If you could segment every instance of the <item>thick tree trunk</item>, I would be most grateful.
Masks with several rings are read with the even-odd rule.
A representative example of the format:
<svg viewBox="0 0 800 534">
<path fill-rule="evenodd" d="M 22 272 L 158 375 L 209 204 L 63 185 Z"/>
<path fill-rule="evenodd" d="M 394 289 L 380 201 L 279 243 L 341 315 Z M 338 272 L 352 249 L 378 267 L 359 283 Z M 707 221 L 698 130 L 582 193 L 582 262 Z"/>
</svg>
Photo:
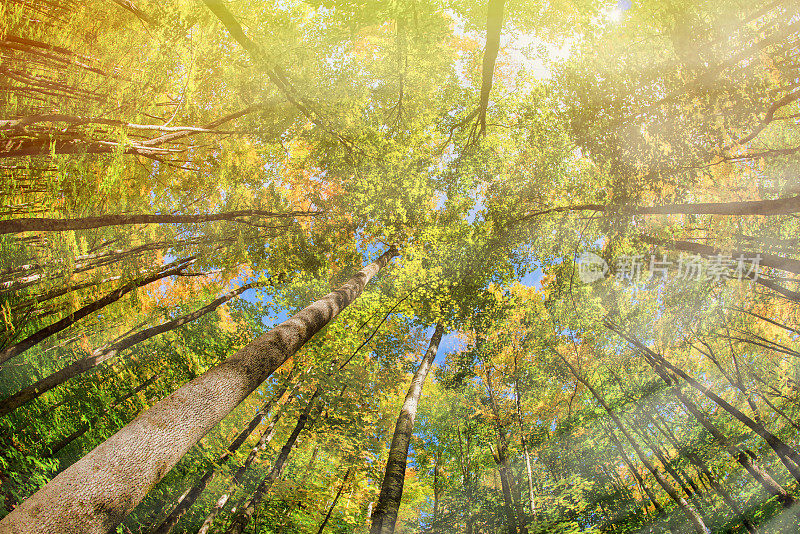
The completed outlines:
<svg viewBox="0 0 800 534">
<path fill-rule="evenodd" d="M 128 293 L 138 288 L 167 277 L 179 274 L 193 262 L 195 258 L 189 258 L 174 262 L 155 273 L 129 282 L 116 290 L 68 315 L 60 320 L 35 332 L 23 340 L 0 351 L 0 364 L 22 353 L 48 338 L 66 329 L 85 317 L 117 301 Z"/>
<path fill-rule="evenodd" d="M 219 467 L 227 463 L 255 430 L 262 421 L 264 417 L 268 415 L 274 404 L 279 402 L 286 392 L 291 380 L 290 376 L 271 399 L 260 408 L 248 424 L 219 456 L 211 467 L 203 474 L 162 522 L 150 531 L 151 534 L 169 534 L 180 519 L 197 500 L 217 471 Z"/>
<path fill-rule="evenodd" d="M 560 358 L 569 368 L 574 376 L 588 389 L 603 408 L 629 442 L 642 463 L 651 473 L 659 484 L 680 509 L 691 523 L 698 534 L 709 534 L 710 531 L 699 514 L 675 489 L 661 474 L 644 453 L 635 438 L 627 429 L 617 415 L 608 405 L 603 398 L 591 384 L 581 376 L 568 360 L 559 354 Z"/>
<path fill-rule="evenodd" d="M 438 350 L 438 346 L 444 331 L 442 324 L 437 324 L 428 349 L 414 375 L 396 423 L 380 493 L 379 499 L 372 514 L 371 534 L 393 534 L 403 491 L 408 451 L 418 404 L 425 380 Z"/>
<path fill-rule="evenodd" d="M 283 414 L 282 407 L 293 399 L 299 383 L 298 381 L 295 385 L 289 395 L 282 398 L 270 422 L 264 430 L 255 446 L 251 449 L 247 457 L 243 463 L 236 471 L 228 484 L 226 491 L 219 497 L 211 511 L 206 516 L 203 523 L 198 531 L 198 534 L 207 534 L 213 523 L 239 485 L 252 464 L 260 452 L 264 451 L 274 436 L 277 423 Z M 315 453 L 312 458 L 316 456 L 316 448 Z"/>
<path fill-rule="evenodd" d="M 323 521 L 317 531 L 317 534 L 322 534 L 333 512 L 344 489 L 346 485 L 348 479 L 353 469 L 352 467 L 349 467 L 343 478 L 339 489 L 333 501 L 330 506 L 326 515 Z"/>
<path fill-rule="evenodd" d="M 360 271 L 339 289 L 328 294 L 242 348 L 233 355 L 156 404 L 43 487 L 0 522 L 0 532 L 20 530 L 33 534 L 54 532 L 91 534 L 112 532 L 119 523 L 186 453 L 194 445 L 310 339 L 361 294 L 364 287 L 397 253 L 393 247 L 377 260 Z"/>
<path fill-rule="evenodd" d="M 99 420 L 110 412 L 115 408 L 140 392 L 157 380 L 162 375 L 156 374 L 149 378 L 133 390 L 113 403 L 112 405 L 89 421 L 80 425 L 74 432 L 50 446 L 49 457 L 53 457 L 72 442 L 82 436 L 94 426 Z"/>
<path fill-rule="evenodd" d="M 30 231 L 48 232 L 93 229 L 102 227 L 113 226 L 143 224 L 195 224 L 218 221 L 240 222 L 243 217 L 270 218 L 290 218 L 302 216 L 314 216 L 319 212 L 298 211 L 283 213 L 279 213 L 257 210 L 239 210 L 230 212 L 206 214 L 184 215 L 154 214 L 108 215 L 69 219 L 37 218 L 28 218 L 4 220 L 0 221 L 0 235 Z"/>
<path fill-rule="evenodd" d="M 262 285 L 255 283 L 245 285 L 218 298 L 204 307 L 156 326 L 151 327 L 126 337 L 108 346 L 96 350 L 89 356 L 76 361 L 64 368 L 42 379 L 0 402 L 0 418 L 46 392 L 114 357 L 122 351 L 162 333 L 170 331 L 195 320 L 214 310 L 218 307 L 251 288 Z"/>
<path fill-rule="evenodd" d="M 256 509 L 276 480 L 281 476 L 287 460 L 300 434 L 308 422 L 310 412 L 321 390 L 316 390 L 303 412 L 300 416 L 296 425 L 277 457 L 269 473 L 262 481 L 248 500 L 239 510 L 233 518 L 225 534 L 241 534 L 254 515 Z"/>
</svg>

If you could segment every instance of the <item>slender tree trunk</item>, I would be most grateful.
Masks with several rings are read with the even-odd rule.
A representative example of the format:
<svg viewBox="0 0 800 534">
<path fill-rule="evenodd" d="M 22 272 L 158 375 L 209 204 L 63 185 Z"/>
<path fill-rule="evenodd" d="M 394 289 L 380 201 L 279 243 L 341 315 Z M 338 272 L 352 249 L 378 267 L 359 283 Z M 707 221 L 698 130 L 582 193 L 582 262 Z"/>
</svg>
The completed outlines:
<svg viewBox="0 0 800 534">
<path fill-rule="evenodd" d="M 578 373 L 568 360 L 559 354 L 560 358 L 569 368 L 574 376 L 588 389 L 614 422 L 633 448 L 642 463 L 651 473 L 659 484 L 669 496 L 678 506 L 691 523 L 698 534 L 709 534 L 710 531 L 699 514 L 684 498 L 680 496 L 674 488 L 660 473 L 643 452 L 632 434 L 628 431 L 614 411 L 610 408 L 593 386 Z"/>
<path fill-rule="evenodd" d="M 195 224 L 218 221 L 241 222 L 242 217 L 255 217 L 260 219 L 271 218 L 288 218 L 317 215 L 319 212 L 297 211 L 282 213 L 278 213 L 259 210 L 239 210 L 230 212 L 205 214 L 185 215 L 153 214 L 118 215 L 113 214 L 89 217 L 68 219 L 38 218 L 29 218 L 13 219 L 0 221 L 0 235 L 30 231 L 50 232 L 57 231 L 83 230 L 111 226 L 143 224 Z"/>
<path fill-rule="evenodd" d="M 25 339 L 0 351 L 0 364 L 22 353 L 48 338 L 66 329 L 87 316 L 117 301 L 128 293 L 138 288 L 167 277 L 179 274 L 193 262 L 194 257 L 176 261 L 155 273 L 129 282 L 116 290 L 75 311 L 58 321 L 33 333 Z"/>
<path fill-rule="evenodd" d="M 730 414 L 748 428 L 764 439 L 775 452 L 783 464 L 796 480 L 800 483 L 800 455 L 793 449 L 761 425 L 758 424 L 746 415 L 710 390 L 710 388 L 702 384 L 658 354 L 648 348 L 633 336 L 623 334 L 620 330 L 612 329 L 620 335 L 640 351 L 645 354 L 659 364 L 684 380 Z"/>
<path fill-rule="evenodd" d="M 42 379 L 0 402 L 0 418 L 28 402 L 37 398 L 44 393 L 64 383 L 70 379 L 91 370 L 101 363 L 111 359 L 121 352 L 157 335 L 164 333 L 196 320 L 249 289 L 262 285 L 255 283 L 245 285 L 218 298 L 202 308 L 153 327 L 148 328 L 124 338 L 108 346 L 97 349 L 90 356 L 77 360 L 66 367 Z"/>
<path fill-rule="evenodd" d="M 501 444 L 498 439 L 497 449 L 496 451 L 490 447 L 499 475 L 504 502 L 504 509 L 508 526 L 509 532 L 516 534 L 520 531 L 516 516 L 514 503 L 511 491 L 511 485 L 509 480 L 507 463 L 505 457 L 500 455 Z"/>
<path fill-rule="evenodd" d="M 611 428 L 605 426 L 607 434 L 618 450 L 620 457 L 626 465 L 629 471 L 635 479 L 642 490 L 653 504 L 657 514 L 665 515 L 665 511 L 658 501 L 656 497 L 648 486 L 644 482 L 641 476 L 628 457 L 623 446 L 618 439 Z"/>
<path fill-rule="evenodd" d="M 752 451 L 730 444 L 722 432 L 714 426 L 710 420 L 681 389 L 675 378 L 668 375 L 658 362 L 649 357 L 647 353 L 644 353 L 646 361 L 650 364 L 653 369 L 667 384 L 672 386 L 672 392 L 690 414 L 706 429 L 716 442 L 730 454 L 764 489 L 768 494 L 775 496 L 785 509 L 792 507 L 796 501 L 788 491 L 775 481 L 773 477 L 762 467 L 753 461 L 756 456 Z"/>
<path fill-rule="evenodd" d="M 487 366 L 486 375 L 486 386 L 490 402 L 495 418 L 495 426 L 498 444 L 495 459 L 498 466 L 506 506 L 510 513 L 507 512 L 511 532 L 527 532 L 526 523 L 520 504 L 521 496 L 515 489 L 514 475 L 507 456 L 508 442 L 505 431 L 501 423 L 500 411 L 494 393 L 491 380 L 491 373 Z M 505 490 L 508 486 L 508 494 Z"/>
<path fill-rule="evenodd" d="M 656 418 L 648 415 L 648 417 L 652 423 L 667 439 L 678 451 L 682 451 L 685 456 L 696 468 L 700 476 L 704 476 L 712 488 L 721 498 L 726 505 L 742 523 L 749 534 L 757 534 L 758 531 L 754 524 L 746 517 L 738 503 L 712 474 L 704 461 L 698 456 L 690 451 L 684 451 L 677 438 L 662 419 L 661 425 Z"/>
<path fill-rule="evenodd" d="M 745 259 L 753 258 L 760 255 L 759 265 L 778 269 L 795 274 L 800 274 L 800 260 L 789 258 L 763 252 L 743 251 L 731 251 L 732 258 L 737 258 L 742 255 Z M 651 244 L 666 246 L 676 250 L 693 253 L 705 256 L 710 256 L 723 253 L 723 250 L 708 245 L 681 240 L 667 241 L 643 235 L 638 236 L 643 242 Z"/>
<path fill-rule="evenodd" d="M 300 434 L 307 424 L 310 412 L 321 390 L 317 390 L 310 399 L 291 434 L 282 448 L 269 473 L 262 481 L 248 500 L 237 512 L 224 534 L 241 534 L 252 518 L 257 508 L 273 484 L 281 475 L 287 460 Z"/>
<path fill-rule="evenodd" d="M 397 420 L 380 493 L 379 499 L 372 514 L 371 534 L 393 534 L 403 490 L 407 460 L 408 450 L 419 400 L 425 380 L 438 350 L 438 346 L 444 331 L 442 324 L 437 324 L 428 349 L 414 375 Z"/>
<path fill-rule="evenodd" d="M 699 490 L 693 482 L 689 482 L 691 488 L 687 486 L 687 482 L 677 472 L 663 452 L 646 434 L 643 430 L 637 428 L 632 424 L 634 431 L 639 437 L 646 447 L 651 449 L 658 460 L 663 466 L 665 471 L 671 476 L 681 489 L 688 499 L 694 499 Z"/>
<path fill-rule="evenodd" d="M 249 423 L 237 436 L 220 456 L 216 459 L 214 463 L 199 479 L 185 496 L 162 522 L 150 531 L 151 534 L 169 534 L 180 519 L 197 500 L 217 471 L 219 467 L 227 463 L 255 430 L 262 421 L 264 417 L 268 415 L 274 404 L 279 403 L 286 392 L 291 381 L 291 377 L 289 377 L 271 399 L 259 409 Z"/>
<path fill-rule="evenodd" d="M 526 466 L 526 471 L 529 494 L 529 499 L 531 511 L 531 516 L 536 517 L 536 510 L 534 488 L 531 462 L 525 435 L 526 435 L 523 423 L 519 390 L 519 380 L 516 353 L 515 355 L 515 374 L 517 375 L 515 379 L 515 399 L 517 419 L 519 425 L 521 442 Z"/>
<path fill-rule="evenodd" d="M 225 492 L 219 497 L 214 506 L 205 518 L 203 523 L 198 531 L 198 534 L 207 534 L 217 516 L 223 509 L 232 495 L 240 484 L 244 476 L 260 452 L 264 450 L 274 437 L 277 423 L 283 414 L 282 407 L 293 399 L 299 383 L 298 381 L 295 385 L 290 394 L 282 398 L 270 422 L 261 435 L 257 443 L 250 451 L 247 457 L 243 463 L 236 471 L 231 479 Z"/>
<path fill-rule="evenodd" d="M 759 215 L 773 215 L 788 214 L 800 212 L 800 195 L 783 199 L 718 203 L 700 203 L 670 204 L 658 206 L 621 206 L 598 204 L 590 204 L 556 207 L 535 212 L 525 215 L 522 220 L 554 213 L 580 211 L 592 211 L 638 215 L 671 215 L 676 214 L 699 215 L 729 215 L 736 216 Z"/>
<path fill-rule="evenodd" d="M 107 409 L 102 412 L 89 421 L 80 425 L 74 432 L 50 446 L 50 453 L 46 456 L 53 457 L 64 448 L 76 439 L 81 437 L 95 425 L 99 420 L 110 412 L 115 408 L 120 405 L 146 388 L 158 379 L 162 375 L 156 374 L 149 378 L 133 390 L 115 402 Z"/>
<path fill-rule="evenodd" d="M 185 454 L 198 441 L 342 310 L 361 294 L 364 287 L 398 252 L 393 247 L 376 261 L 364 268 L 339 289 L 328 294 L 286 321 L 251 342 L 224 361 L 182 387 L 152 407 L 47 484 L 0 521 L 0 530 L 24 530 L 31 534 L 58 532 L 105 533 L 114 530 L 119 523 Z M 83 497 L 76 501 L 75 494 Z"/>
<path fill-rule="evenodd" d="M 436 450 L 434 455 L 435 459 L 434 466 L 434 471 L 433 490 L 434 496 L 433 513 L 431 523 L 433 529 L 438 518 L 439 512 L 440 493 L 439 490 L 439 476 L 441 457 L 441 451 Z"/>
<path fill-rule="evenodd" d="M 343 478 L 339 489 L 325 517 L 318 530 L 317 529 L 317 534 L 322 534 L 333 512 L 344 489 L 346 485 L 348 479 L 353 469 L 351 466 L 346 472 Z"/>
</svg>

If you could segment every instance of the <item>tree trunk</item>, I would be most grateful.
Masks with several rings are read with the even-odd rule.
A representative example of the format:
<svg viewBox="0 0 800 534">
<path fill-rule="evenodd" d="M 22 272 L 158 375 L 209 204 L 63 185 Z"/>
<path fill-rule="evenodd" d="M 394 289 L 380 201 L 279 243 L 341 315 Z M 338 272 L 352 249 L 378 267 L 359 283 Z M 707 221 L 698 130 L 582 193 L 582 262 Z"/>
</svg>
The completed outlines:
<svg viewBox="0 0 800 534">
<path fill-rule="evenodd" d="M 120 405 L 146 388 L 158 379 L 162 375 L 156 374 L 149 378 L 133 390 L 115 402 L 108 408 L 89 421 L 82 424 L 72 433 L 49 447 L 50 451 L 47 457 L 53 457 L 65 447 L 75 440 L 82 436 L 94 426 L 99 420 L 110 412 L 115 408 Z"/>
<path fill-rule="evenodd" d="M 521 403 L 519 391 L 519 380 L 516 353 L 515 355 L 515 374 L 517 375 L 515 379 L 515 399 L 517 419 L 519 425 L 521 442 L 526 466 L 526 471 L 529 494 L 529 499 L 532 517 L 536 517 L 536 510 L 534 490 L 532 470 L 530 457 L 525 436 L 525 431 L 522 418 L 521 407 Z"/>
<path fill-rule="evenodd" d="M 231 479 L 225 492 L 219 497 L 214 506 L 205 518 L 203 523 L 198 531 L 198 534 L 206 534 L 209 530 L 218 514 L 220 513 L 241 482 L 244 476 L 260 452 L 266 449 L 266 446 L 270 443 L 274 436 L 277 423 L 283 414 L 282 407 L 293 399 L 297 388 L 299 385 L 299 381 L 295 385 L 289 395 L 285 396 L 279 403 L 276 411 L 267 427 L 263 431 L 257 443 L 250 451 L 247 457 L 243 463 L 236 471 Z"/>
<path fill-rule="evenodd" d="M 152 407 L 40 489 L 0 522 L 0 530 L 24 530 L 30 534 L 51 532 L 92 534 L 113 531 L 118 523 L 137 505 L 150 489 L 181 459 L 183 455 L 310 339 L 360 295 L 364 287 L 398 252 L 393 247 L 377 260 L 360 271 L 339 289 L 328 294 L 304 309 L 291 318 L 251 342 L 224 361 L 182 387 Z"/>
<path fill-rule="evenodd" d="M 494 415 L 494 419 L 497 438 L 497 451 L 493 454 L 499 470 L 509 525 L 511 532 L 527 532 L 526 524 L 520 505 L 521 495 L 515 491 L 514 475 L 507 455 L 508 441 L 505 431 L 501 424 L 500 412 L 493 389 L 491 379 L 491 372 L 487 366 L 486 371 L 486 387 Z"/>
<path fill-rule="evenodd" d="M 665 511 L 656 498 L 649 487 L 645 483 L 638 471 L 631 462 L 626 453 L 623 446 L 618 439 L 611 428 L 605 426 L 607 434 L 618 450 L 620 457 L 626 465 L 629 471 L 635 479 L 642 490 L 647 496 L 653 504 L 655 509 L 658 514 L 665 515 Z"/>
<path fill-rule="evenodd" d="M 262 481 L 248 500 L 239 510 L 233 518 L 225 534 L 241 534 L 253 516 L 257 507 L 274 483 L 281 475 L 287 460 L 300 434 L 307 424 L 310 412 L 321 390 L 317 389 L 307 404 L 306 408 L 300 416 L 296 425 L 291 434 L 282 448 L 269 473 Z"/>
<path fill-rule="evenodd" d="M 255 283 L 245 285 L 218 298 L 202 308 L 156 326 L 151 327 L 126 337 L 108 346 L 96 350 L 89 356 L 76 361 L 64 368 L 42 379 L 0 402 L 0 418 L 19 407 L 46 392 L 114 357 L 122 351 L 162 333 L 167 332 L 193 321 L 201 317 L 249 289 L 262 285 Z"/>
<path fill-rule="evenodd" d="M 274 396 L 258 410 L 247 426 L 242 430 L 226 449 L 215 461 L 213 465 L 199 479 L 185 496 L 162 522 L 150 531 L 151 534 L 169 534 L 180 519 L 197 500 L 219 467 L 227 463 L 255 430 L 262 421 L 264 417 L 268 415 L 274 404 L 282 399 L 291 381 L 291 377 L 289 377 Z"/>
<path fill-rule="evenodd" d="M 393 534 L 403 491 L 408 451 L 419 399 L 428 373 L 438 350 L 438 346 L 444 330 L 442 324 L 437 324 L 426 353 L 422 359 L 412 380 L 396 423 L 380 493 L 379 499 L 372 514 L 371 534 Z"/>
<path fill-rule="evenodd" d="M 691 451 L 684 451 L 677 438 L 662 419 L 661 425 L 656 418 L 648 414 L 648 417 L 652 423 L 659 431 L 663 435 L 667 438 L 678 451 L 682 451 L 685 456 L 695 467 L 700 475 L 705 477 L 711 487 L 721 498 L 726 505 L 742 523 L 749 534 L 757 534 L 758 530 L 753 524 L 744 514 L 738 503 L 712 474 L 704 461 Z"/>
<path fill-rule="evenodd" d="M 433 512 L 431 521 L 432 529 L 436 523 L 439 513 L 440 492 L 439 491 L 439 473 L 441 468 L 440 464 L 441 460 L 441 451 L 436 450 L 434 454 L 435 461 L 434 466 L 433 495 L 434 494 Z"/>
<path fill-rule="evenodd" d="M 672 386 L 672 392 L 690 414 L 707 430 L 717 443 L 729 453 L 764 489 L 768 494 L 775 496 L 785 509 L 792 507 L 795 501 L 789 492 L 774 480 L 764 468 L 754 462 L 755 454 L 749 450 L 740 448 L 731 444 L 720 430 L 716 428 L 706 415 L 684 394 L 676 380 L 672 377 L 660 366 L 659 362 L 649 357 L 647 353 L 644 353 L 645 358 L 654 370 L 667 384 Z"/>
<path fill-rule="evenodd" d="M 671 363 L 662 356 L 649 349 L 637 339 L 631 335 L 625 335 L 621 331 L 611 328 L 640 351 L 659 364 L 684 380 L 730 414 L 755 433 L 762 437 L 775 452 L 783 464 L 796 480 L 800 483 L 800 455 L 793 449 L 765 428 L 754 421 L 739 410 L 717 395 L 708 388 Z"/>
<path fill-rule="evenodd" d="M 352 467 L 349 467 L 343 478 L 339 489 L 325 517 L 318 530 L 317 529 L 317 534 L 322 534 L 326 525 L 330 518 L 345 487 L 347 481 L 353 469 Z"/>
<path fill-rule="evenodd" d="M 241 222 L 241 217 L 272 218 L 288 218 L 317 215 L 319 212 L 298 211 L 279 213 L 257 210 L 239 210 L 230 212 L 206 214 L 184 215 L 153 214 L 117 215 L 111 214 L 107 215 L 68 219 L 38 218 L 28 218 L 4 220 L 0 221 L 0 235 L 30 231 L 48 232 L 93 229 L 102 227 L 141 224 L 196 224 L 217 221 Z"/>
<path fill-rule="evenodd" d="M 521 220 L 525 220 L 538 216 L 554 213 L 580 211 L 590 211 L 607 212 L 615 214 L 642 215 L 671 215 L 676 214 L 699 215 L 730 215 L 734 216 L 790 214 L 800 212 L 800 195 L 783 199 L 718 203 L 698 203 L 670 204 L 658 206 L 636 206 L 593 204 L 587 204 L 550 208 L 525 215 Z"/>
<path fill-rule="evenodd" d="M 800 260 L 789 258 L 767 253 L 748 251 L 731 251 L 731 256 L 735 259 L 742 255 L 745 259 L 754 258 L 760 256 L 759 265 L 773 268 L 796 274 L 800 274 Z M 722 250 L 718 248 L 703 244 L 686 241 L 677 240 L 671 241 L 663 240 L 643 235 L 638 236 L 643 242 L 651 244 L 666 246 L 678 251 L 691 252 L 704 256 L 709 256 L 721 254 Z"/>
<path fill-rule="evenodd" d="M 22 353 L 48 338 L 66 329 L 85 317 L 117 301 L 129 292 L 166 277 L 179 274 L 193 262 L 195 258 L 191 257 L 183 260 L 178 260 L 163 268 L 154 274 L 131 281 L 116 290 L 93 302 L 75 311 L 58 321 L 33 333 L 25 339 L 0 351 L 0 364 Z"/>
<path fill-rule="evenodd" d="M 678 506 L 693 526 L 695 531 L 699 534 L 709 534 L 710 530 L 706 526 L 703 520 L 694 508 L 682 497 L 678 493 L 671 484 L 667 481 L 650 461 L 641 449 L 639 445 L 632 434 L 628 431 L 614 411 L 609 407 L 605 401 L 591 384 L 577 373 L 576 369 L 564 357 L 559 354 L 560 358 L 569 368 L 574 376 L 578 380 L 588 389 L 603 408 L 629 442 L 642 463 L 651 473 L 659 484 L 669 496 Z"/>
<path fill-rule="evenodd" d="M 486 41 L 482 63 L 481 80 L 480 105 L 478 116 L 479 133 L 484 135 L 486 128 L 486 117 L 493 80 L 495 65 L 500 46 L 502 25 L 503 20 L 505 0 L 489 0 L 487 6 Z"/>
</svg>

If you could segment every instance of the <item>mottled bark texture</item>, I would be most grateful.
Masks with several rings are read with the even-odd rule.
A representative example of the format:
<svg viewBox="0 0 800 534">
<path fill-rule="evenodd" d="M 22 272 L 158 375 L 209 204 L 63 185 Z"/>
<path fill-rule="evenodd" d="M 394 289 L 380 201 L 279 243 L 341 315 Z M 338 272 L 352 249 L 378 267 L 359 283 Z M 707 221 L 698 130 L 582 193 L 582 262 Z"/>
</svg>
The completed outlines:
<svg viewBox="0 0 800 534">
<path fill-rule="evenodd" d="M 418 403 L 424 383 L 436 354 L 444 330 L 442 324 L 437 324 L 428 349 L 413 377 L 398 418 L 391 445 L 378 502 L 372 514 L 371 534 L 393 534 L 403 490 L 409 445 L 417 410 Z"/>
<path fill-rule="evenodd" d="M 185 385 L 152 407 L 47 484 L 0 522 L 0 534 L 32 534 L 36 533 L 89 534 L 112 532 L 122 520 L 201 438 L 234 409 L 281 365 L 359 295 L 369 280 L 398 253 L 394 247 L 360 271 L 339 289 L 328 294 L 244 347 L 221 363 Z"/>
</svg>

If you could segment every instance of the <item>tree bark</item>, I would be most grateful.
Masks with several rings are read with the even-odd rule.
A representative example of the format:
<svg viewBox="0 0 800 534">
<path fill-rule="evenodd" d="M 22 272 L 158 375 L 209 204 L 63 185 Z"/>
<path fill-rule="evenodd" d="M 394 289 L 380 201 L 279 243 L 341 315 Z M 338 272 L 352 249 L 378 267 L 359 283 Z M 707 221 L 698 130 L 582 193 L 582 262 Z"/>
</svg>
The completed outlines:
<svg viewBox="0 0 800 534">
<path fill-rule="evenodd" d="M 800 274 L 800 260 L 792 259 L 772 254 L 748 251 L 732 251 L 731 254 L 734 259 L 742 255 L 745 258 L 755 258 L 757 254 L 760 258 L 760 265 L 777 269 L 796 274 Z M 640 239 L 646 243 L 667 246 L 673 249 L 681 251 L 690 252 L 705 256 L 709 256 L 721 254 L 723 250 L 707 245 L 688 241 L 674 240 L 671 241 L 659 239 L 643 235 L 639 235 Z"/>
<path fill-rule="evenodd" d="M 107 215 L 68 219 L 40 218 L 29 218 L 13 219 L 0 221 L 0 235 L 30 231 L 49 232 L 93 229 L 112 226 L 143 224 L 198 224 L 207 222 L 220 221 L 241 222 L 242 217 L 271 218 L 287 218 L 316 215 L 320 212 L 302 211 L 295 211 L 284 213 L 278 213 L 253 209 L 218 213 L 183 215 L 157 214 Z"/>
<path fill-rule="evenodd" d="M 505 431 L 501 423 L 500 412 L 491 382 L 491 372 L 487 366 L 486 373 L 486 386 L 490 403 L 494 414 L 495 429 L 497 436 L 497 451 L 493 453 L 494 459 L 498 467 L 505 504 L 506 514 L 510 530 L 514 533 L 518 532 L 527 533 L 526 523 L 520 505 L 521 496 L 515 491 L 515 483 L 512 469 L 507 455 L 508 441 Z"/>
<path fill-rule="evenodd" d="M 672 386 L 672 392 L 690 414 L 706 429 L 716 442 L 730 454 L 764 489 L 768 494 L 775 496 L 785 509 L 792 507 L 795 501 L 789 492 L 779 484 L 761 466 L 754 462 L 755 455 L 752 451 L 730 444 L 722 432 L 716 428 L 706 415 L 683 392 L 675 379 L 669 376 L 659 363 L 651 358 L 645 352 L 646 360 L 653 369 L 667 384 Z"/>
<path fill-rule="evenodd" d="M 178 260 L 163 268 L 154 274 L 131 281 L 112 292 L 79 309 L 58 321 L 37 331 L 21 341 L 3 349 L 0 353 L 0 364 L 22 353 L 48 338 L 66 329 L 85 317 L 117 301 L 129 292 L 166 277 L 179 274 L 194 261 L 194 256 L 186 259 Z"/>
<path fill-rule="evenodd" d="M 648 418 L 661 434 L 665 436 L 677 450 L 684 454 L 690 462 L 696 468 L 699 475 L 704 476 L 712 488 L 721 498 L 726 505 L 742 523 L 749 534 L 757 534 L 758 530 L 755 526 L 745 515 L 737 501 L 733 498 L 711 472 L 705 462 L 693 452 L 684 450 L 681 446 L 678 440 L 663 420 L 660 425 L 656 418 L 648 414 Z"/>
<path fill-rule="evenodd" d="M 408 451 L 418 404 L 425 380 L 438 350 L 438 346 L 444 331 L 442 324 L 437 324 L 428 349 L 417 369 L 412 380 L 396 423 L 379 498 L 372 514 L 371 534 L 393 534 L 403 490 Z"/>
<path fill-rule="evenodd" d="M 241 534 L 254 515 L 256 509 L 276 480 L 281 476 L 287 460 L 300 434 L 307 424 L 310 412 L 321 390 L 317 389 L 307 404 L 306 408 L 300 416 L 296 425 L 277 457 L 269 473 L 262 481 L 251 496 L 231 520 L 231 524 L 224 534 Z"/>
<path fill-rule="evenodd" d="M 531 510 L 531 516 L 536 517 L 536 510 L 532 470 L 530 457 L 525 436 L 525 431 L 523 423 L 521 408 L 521 403 L 519 391 L 519 381 L 517 359 L 515 353 L 515 369 L 516 373 L 515 382 L 515 399 L 517 419 L 519 425 L 521 442 L 526 465 L 526 470 L 529 493 L 529 499 Z"/>
<path fill-rule="evenodd" d="M 150 534 L 169 534 L 180 519 L 197 500 L 217 471 L 219 467 L 227 463 L 255 430 L 262 421 L 265 416 L 269 414 L 274 404 L 282 399 L 291 381 L 291 377 L 289 377 L 271 399 L 259 409 L 246 427 L 236 437 L 223 452 L 190 489 L 162 522 L 150 531 Z"/>
<path fill-rule="evenodd" d="M 652 502 L 657 513 L 664 515 L 666 510 L 661 506 L 649 487 L 645 483 L 640 474 L 636 469 L 628 457 L 623 446 L 618 439 L 611 428 L 605 426 L 607 434 L 618 450 L 620 456 L 630 472 L 635 479 L 642 490 Z"/>
<path fill-rule="evenodd" d="M 204 307 L 156 326 L 148 328 L 119 340 L 110 346 L 95 350 L 90 356 L 78 360 L 64 368 L 42 379 L 0 402 L 0 417 L 5 415 L 74 377 L 87 372 L 99 364 L 112 358 L 121 352 L 157 335 L 167 332 L 200 318 L 206 314 L 251 288 L 262 285 L 255 283 L 245 285 L 218 298 Z"/>
<path fill-rule="evenodd" d="M 119 523 L 141 500 L 146 494 L 181 458 L 185 453 L 310 339 L 360 295 L 364 287 L 398 252 L 393 247 L 377 260 L 360 271 L 339 289 L 328 294 L 273 329 L 251 342 L 224 361 L 182 387 L 152 407 L 47 484 L 0 521 L 0 531 L 23 530 L 32 534 L 56 532 L 92 534 L 113 531 Z"/>
<path fill-rule="evenodd" d="M 594 211 L 630 215 L 672 215 L 676 214 L 699 215 L 729 215 L 734 216 L 790 214 L 800 212 L 800 195 L 783 199 L 716 203 L 696 203 L 670 204 L 658 206 L 636 206 L 593 204 L 589 204 L 555 207 L 531 213 L 523 216 L 521 220 L 525 220 L 535 217 L 554 213 L 578 211 Z"/>
</svg>

